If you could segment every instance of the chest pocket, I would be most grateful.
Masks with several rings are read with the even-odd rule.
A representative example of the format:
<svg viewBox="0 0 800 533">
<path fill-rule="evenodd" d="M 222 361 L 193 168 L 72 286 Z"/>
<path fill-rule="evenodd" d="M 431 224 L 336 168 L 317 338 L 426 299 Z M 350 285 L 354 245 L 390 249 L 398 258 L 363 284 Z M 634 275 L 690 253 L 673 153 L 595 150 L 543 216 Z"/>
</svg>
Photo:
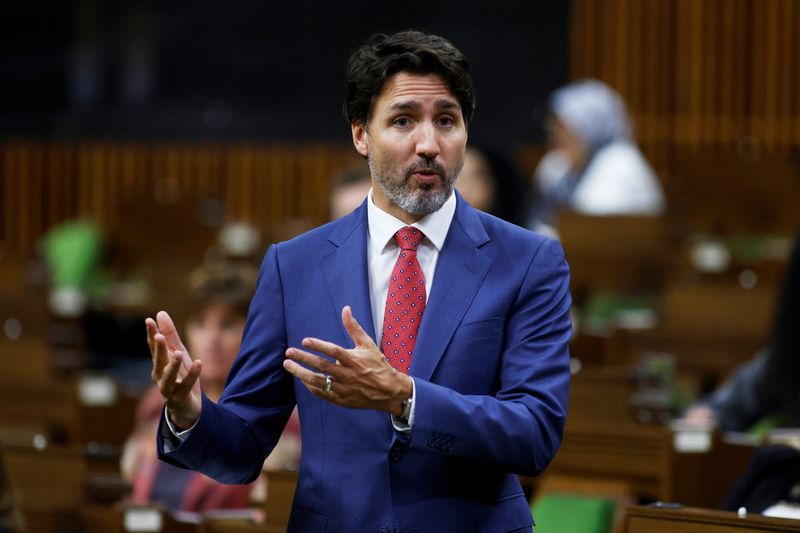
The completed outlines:
<svg viewBox="0 0 800 533">
<path fill-rule="evenodd" d="M 500 336 L 502 332 L 502 319 L 498 317 L 463 324 L 457 329 L 452 338 L 450 344 L 451 346 L 460 343 L 468 342 L 493 337 Z"/>
</svg>

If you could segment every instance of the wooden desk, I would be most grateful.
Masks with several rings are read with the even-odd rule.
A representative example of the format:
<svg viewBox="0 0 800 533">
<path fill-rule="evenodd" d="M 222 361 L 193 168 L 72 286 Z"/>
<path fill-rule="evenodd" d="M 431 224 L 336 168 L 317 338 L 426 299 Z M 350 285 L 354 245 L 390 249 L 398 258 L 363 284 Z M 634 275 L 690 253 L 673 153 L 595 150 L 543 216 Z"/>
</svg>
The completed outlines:
<svg viewBox="0 0 800 533">
<path fill-rule="evenodd" d="M 267 495 L 264 508 L 265 514 L 265 525 L 269 531 L 276 530 L 284 530 L 288 524 L 294 495 L 297 483 L 298 474 L 296 472 L 284 471 L 265 471 L 267 479 Z"/>
<path fill-rule="evenodd" d="M 671 493 L 669 478 L 670 443 L 668 430 L 662 427 L 638 425 L 631 423 L 614 423 L 605 421 L 569 420 L 561 447 L 547 472 L 564 476 L 588 479 L 600 479 L 624 482 L 630 486 L 632 494 L 638 497 L 654 499 L 666 499 Z"/>
<path fill-rule="evenodd" d="M 37 450 L 31 447 L 3 447 L 2 451 L 10 483 L 19 503 L 19 507 L 28 531 L 33 532 L 50 532 L 77 533 L 82 532 L 78 510 L 83 502 L 84 490 L 83 484 L 86 476 L 86 464 L 84 456 L 80 451 L 73 449 L 53 449 Z"/>
<path fill-rule="evenodd" d="M 121 505 L 115 506 L 101 506 L 91 505 L 82 507 L 79 512 L 80 517 L 81 533 L 125 533 L 132 530 L 126 527 L 126 512 L 130 510 Z M 185 522 L 177 520 L 168 513 L 158 508 L 147 508 L 143 510 L 150 515 L 151 519 L 146 521 L 138 520 L 136 531 L 152 533 L 200 533 L 205 531 L 201 522 Z M 151 520 L 156 517 L 156 521 Z"/>
<path fill-rule="evenodd" d="M 245 519 L 237 520 L 211 518 L 205 517 L 201 525 L 201 529 L 202 533 L 282 533 L 286 531 L 286 524 L 279 526 L 260 523 Z"/>
<path fill-rule="evenodd" d="M 629 506 L 626 511 L 626 533 L 719 533 L 770 532 L 800 532 L 800 521 L 796 520 L 766 517 L 758 514 L 749 514 L 743 518 L 739 518 L 736 513 L 693 508 L 665 509 L 641 506 Z"/>
<path fill-rule="evenodd" d="M 121 447 L 133 428 L 137 400 L 118 391 L 105 403 L 93 404 L 82 399 L 80 391 L 80 379 L 12 379 L 0 374 L 0 442 L 29 445 L 36 434 L 41 434 L 51 443 L 62 445 L 88 445 L 92 443 Z"/>
<path fill-rule="evenodd" d="M 676 501 L 688 505 L 715 507 L 719 505 L 735 479 L 743 473 L 754 446 L 728 442 L 719 435 L 713 435 L 710 450 L 700 453 L 678 452 L 674 446 L 674 433 L 666 427 L 604 421 L 570 420 L 567 424 L 562 445 L 547 473 L 587 480 L 596 479 L 625 483 L 630 487 L 633 496 L 646 500 Z"/>
<path fill-rule="evenodd" d="M 569 414 L 561 447 L 547 473 L 587 481 L 607 481 L 627 484 L 633 497 L 649 500 L 675 501 L 700 507 L 717 508 L 735 480 L 745 469 L 754 448 L 751 444 L 731 442 L 720 434 L 712 434 L 705 451 L 694 453 L 684 446 L 676 448 L 675 433 L 666 426 L 635 423 L 630 398 L 635 388 L 627 368 L 585 365 L 573 377 L 570 389 Z"/>
<path fill-rule="evenodd" d="M 49 346 L 45 339 L 36 337 L 22 337 L 12 340 L 4 338 L 0 334 L 0 376 L 7 380 L 37 380 L 42 381 L 47 379 L 51 376 Z"/>
<path fill-rule="evenodd" d="M 627 353 L 623 360 L 631 364 L 639 360 L 649 353 L 668 354 L 675 358 L 676 370 L 681 379 L 696 384 L 705 383 L 715 386 L 724 381 L 737 366 L 753 358 L 758 351 L 764 347 L 765 340 L 762 336 L 740 335 L 735 333 L 715 334 L 657 328 L 653 330 L 625 330 L 624 349 Z"/>
<path fill-rule="evenodd" d="M 666 248 L 664 220 L 658 217 L 630 216 L 591 216 L 566 213 L 560 215 L 556 224 L 571 272 L 571 286 L 574 293 L 605 291 L 635 292 L 660 286 L 664 278 Z"/>
<path fill-rule="evenodd" d="M 731 335 L 744 337 L 748 336 L 763 340 L 768 334 L 774 308 L 775 292 L 770 288 L 761 288 L 745 289 L 736 284 L 725 284 L 682 282 L 671 284 L 664 292 L 662 299 L 663 327 L 669 332 L 693 334 L 699 337 L 720 337 Z"/>
</svg>

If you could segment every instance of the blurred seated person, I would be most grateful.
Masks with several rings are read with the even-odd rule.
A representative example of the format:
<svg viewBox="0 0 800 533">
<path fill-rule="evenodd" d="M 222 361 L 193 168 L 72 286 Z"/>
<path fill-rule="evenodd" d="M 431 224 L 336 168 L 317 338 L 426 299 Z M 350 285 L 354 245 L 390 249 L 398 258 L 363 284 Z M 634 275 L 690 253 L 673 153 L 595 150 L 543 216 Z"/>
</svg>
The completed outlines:
<svg viewBox="0 0 800 533">
<path fill-rule="evenodd" d="M 521 182 L 518 173 L 509 159 L 498 151 L 486 146 L 471 144 L 466 147 L 464 162 L 456 183 L 456 188 L 464 198 L 471 206 L 513 223 L 519 223 L 519 200 L 521 196 L 520 188 Z"/>
<path fill-rule="evenodd" d="M 0 449 L 0 533 L 15 533 L 22 530 L 20 526 L 21 522 L 15 499 L 15 495 L 13 491 L 7 475 L 2 454 Z"/>
<path fill-rule="evenodd" d="M 359 207 L 366 197 L 371 187 L 371 176 L 369 168 L 366 162 L 362 161 L 346 169 L 335 178 L 329 198 L 329 210 L 331 220 L 335 220 L 351 212 L 358 207 Z"/>
<path fill-rule="evenodd" d="M 250 504 L 252 487 L 258 482 L 248 485 L 227 485 L 219 483 L 199 473 L 178 468 L 158 460 L 156 450 L 156 430 L 159 418 L 164 408 L 162 396 L 154 385 L 143 397 L 137 409 L 137 422 L 133 433 L 126 443 L 122 459 L 122 476 L 133 485 L 132 504 L 160 503 L 171 511 L 202 512 L 219 509 L 244 508 Z M 203 361 L 201 384 L 203 392 L 213 401 L 219 401 L 231 366 L 239 349 L 249 303 L 255 290 L 256 274 L 255 270 L 242 268 L 213 271 L 201 270 L 194 272 L 189 281 L 190 286 L 185 333 L 190 352 Z M 287 424 L 283 446 L 278 446 L 280 458 L 272 460 L 297 464 L 299 460 L 299 425 L 296 420 Z M 280 469 L 284 465 L 273 465 Z"/>
<path fill-rule="evenodd" d="M 557 90 L 549 98 L 549 115 L 546 124 L 550 149 L 541 160 L 534 173 L 534 186 L 538 194 L 529 215 L 528 226 L 535 230 L 552 231 L 561 210 L 594 216 L 627 215 L 660 215 L 664 209 L 664 195 L 658 179 L 632 139 L 632 127 L 624 102 L 614 90 L 597 80 L 581 80 Z"/>
<path fill-rule="evenodd" d="M 738 368 L 731 379 L 707 398 L 690 407 L 684 415 L 687 422 L 701 424 L 714 423 L 724 431 L 748 431 L 760 421 L 774 427 L 800 427 L 800 232 L 795 237 L 781 287 L 768 345 L 752 360 Z"/>
</svg>

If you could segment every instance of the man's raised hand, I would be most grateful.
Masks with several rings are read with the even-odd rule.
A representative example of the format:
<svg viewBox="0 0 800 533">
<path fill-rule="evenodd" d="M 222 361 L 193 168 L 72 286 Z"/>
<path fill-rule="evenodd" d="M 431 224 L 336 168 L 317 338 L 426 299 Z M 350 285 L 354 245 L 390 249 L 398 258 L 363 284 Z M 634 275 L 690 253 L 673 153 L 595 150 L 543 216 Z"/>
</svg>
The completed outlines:
<svg viewBox="0 0 800 533">
<path fill-rule="evenodd" d="M 153 362 L 151 377 L 158 387 L 166 402 L 168 413 L 173 424 L 180 430 L 190 429 L 199 417 L 201 408 L 201 396 L 199 378 L 201 370 L 201 362 L 192 360 L 180 337 L 170 316 L 164 310 L 156 314 L 156 320 L 146 318 L 147 339 Z"/>
<path fill-rule="evenodd" d="M 402 412 L 403 401 L 411 396 L 413 389 L 411 378 L 397 371 L 389 365 L 380 350 L 355 319 L 349 306 L 345 306 L 342 311 L 342 321 L 355 346 L 349 349 L 321 339 L 306 338 L 301 342 L 304 348 L 326 355 L 330 359 L 293 347 L 287 350 L 284 368 L 303 382 L 307 389 L 314 395 L 341 406 L 355 408 L 375 409 L 398 415 Z M 326 390 L 326 376 L 331 376 L 331 389 Z"/>
</svg>

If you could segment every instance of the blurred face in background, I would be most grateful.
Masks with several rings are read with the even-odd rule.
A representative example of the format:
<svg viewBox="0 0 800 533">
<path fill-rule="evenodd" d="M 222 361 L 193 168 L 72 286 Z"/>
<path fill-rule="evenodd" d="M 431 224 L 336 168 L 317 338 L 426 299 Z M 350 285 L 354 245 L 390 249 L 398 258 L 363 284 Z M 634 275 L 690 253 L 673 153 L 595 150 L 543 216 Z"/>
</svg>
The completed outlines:
<svg viewBox="0 0 800 533">
<path fill-rule="evenodd" d="M 484 211 L 491 212 L 494 206 L 496 192 L 496 180 L 489 163 L 485 156 L 474 148 L 467 148 L 463 166 L 456 183 L 456 187 L 463 197 L 471 206 Z"/>
<path fill-rule="evenodd" d="M 586 160 L 588 153 L 588 147 L 584 141 L 565 125 L 562 121 L 552 115 L 547 122 L 548 139 L 552 148 L 561 152 L 567 157 L 571 168 L 576 169 L 582 167 Z"/>
<path fill-rule="evenodd" d="M 225 304 L 217 303 L 210 305 L 188 321 L 186 329 L 188 350 L 194 359 L 198 359 L 202 361 L 201 383 L 204 390 L 208 387 L 219 390 L 223 387 L 231 366 L 239 350 L 246 317 L 237 314 Z"/>
<path fill-rule="evenodd" d="M 346 215 L 358 208 L 366 197 L 372 185 L 370 179 L 362 180 L 342 185 L 335 188 L 330 199 L 330 206 L 331 218 L 334 220 Z"/>
</svg>

